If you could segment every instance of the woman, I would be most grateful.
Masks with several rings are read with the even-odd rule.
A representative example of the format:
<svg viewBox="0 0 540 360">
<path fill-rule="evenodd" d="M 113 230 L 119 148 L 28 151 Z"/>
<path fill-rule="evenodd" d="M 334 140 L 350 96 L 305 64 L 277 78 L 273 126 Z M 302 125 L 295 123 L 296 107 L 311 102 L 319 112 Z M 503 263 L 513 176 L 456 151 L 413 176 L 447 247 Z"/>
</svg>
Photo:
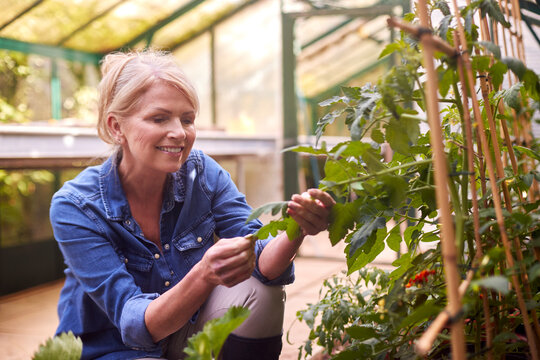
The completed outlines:
<svg viewBox="0 0 540 360">
<path fill-rule="evenodd" d="M 66 183 L 53 197 L 50 213 L 55 236 L 67 264 L 65 284 L 58 305 L 60 321 L 57 333 L 72 331 L 83 340 L 83 359 L 103 359 L 182 358 L 187 338 L 201 329 L 206 321 L 220 316 L 232 305 L 247 306 L 251 312 L 249 318 L 229 336 L 222 352 L 223 359 L 251 359 L 255 348 L 259 359 L 277 359 L 281 350 L 281 337 L 283 318 L 283 286 L 294 281 L 292 261 L 306 234 L 316 234 L 327 227 L 329 212 L 334 202 L 328 194 L 316 189 L 309 189 L 309 196 L 293 195 L 287 211 L 301 226 L 304 235 L 290 240 L 284 233 L 270 240 L 253 242 L 244 236 L 254 233 L 261 225 L 259 221 L 245 222 L 251 210 L 225 171 L 211 158 L 192 148 L 196 136 L 195 121 L 199 106 L 195 90 L 169 54 L 148 51 L 128 54 L 117 53 L 106 56 L 102 64 L 103 77 L 100 86 L 98 133 L 103 140 L 116 146 L 115 154 L 101 165 L 88 168 L 73 180 Z"/>
</svg>

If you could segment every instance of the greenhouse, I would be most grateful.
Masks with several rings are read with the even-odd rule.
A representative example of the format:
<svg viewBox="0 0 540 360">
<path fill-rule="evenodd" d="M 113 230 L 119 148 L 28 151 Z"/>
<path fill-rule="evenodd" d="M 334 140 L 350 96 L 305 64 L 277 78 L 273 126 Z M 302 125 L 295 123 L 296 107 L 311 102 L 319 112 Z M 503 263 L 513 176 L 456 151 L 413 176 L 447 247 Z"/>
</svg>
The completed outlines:
<svg viewBox="0 0 540 360">
<path fill-rule="evenodd" d="M 364 358 L 368 359 L 425 357 L 462 359 L 460 352 L 479 359 L 497 359 L 502 348 L 517 359 L 539 359 L 534 350 L 540 349 L 540 266 L 539 224 L 540 139 L 540 4 L 531 0 L 494 0 L 462 1 L 451 1 L 415 2 L 391 0 L 0 0 L 0 283 L 0 299 L 64 279 L 65 262 L 53 233 L 49 211 L 52 195 L 84 169 L 106 161 L 113 148 L 99 138 L 97 129 L 100 66 L 106 54 L 151 49 L 170 52 L 195 87 L 201 104 L 196 121 L 197 135 L 194 146 L 217 161 L 229 174 L 263 223 L 266 236 L 283 230 L 291 239 L 292 220 L 278 204 L 313 187 L 330 193 L 337 202 L 330 215 L 328 231 L 307 239 L 298 256 L 332 262 L 339 258 L 348 283 L 314 281 L 323 296 L 325 288 L 359 291 L 361 280 L 379 289 L 367 300 L 335 299 L 336 293 L 307 301 L 290 311 L 310 328 L 310 335 L 282 351 L 281 360 L 327 352 L 344 359 Z M 453 313 L 429 342 L 421 334 L 432 334 L 437 313 Z M 438 154 L 437 130 L 434 114 L 440 114 L 442 146 Z M 504 290 L 518 286 L 523 288 L 515 300 Z M 434 74 L 426 63 L 428 50 L 434 54 Z M 0 323 L 0 347 L 10 339 Z M 428 342 L 427 354 L 409 344 Z M 0 351 L 0 357 L 17 359 L 25 356 Z M 348 306 L 347 319 L 332 303 Z M 340 313 L 333 329 L 324 320 Z M 374 314 L 354 319 L 355 311 L 369 311 Z M 466 134 L 467 121 L 484 120 L 471 125 L 473 135 Z M 383 264 L 372 273 L 365 273 L 371 264 Z M 456 239 L 453 251 L 443 239 Z M 434 76 L 438 82 L 432 94 L 429 89 Z M 465 344 L 457 338 L 457 332 L 466 334 Z M 427 6 L 429 19 L 422 15 L 422 6 Z M 467 295 L 457 295 L 460 283 Z M 473 320 L 476 316 L 490 318 L 484 322 Z M 500 313 L 482 313 L 498 307 Z M 436 162 L 446 155 L 445 165 Z M 453 323 L 462 323 L 458 332 Z"/>
</svg>

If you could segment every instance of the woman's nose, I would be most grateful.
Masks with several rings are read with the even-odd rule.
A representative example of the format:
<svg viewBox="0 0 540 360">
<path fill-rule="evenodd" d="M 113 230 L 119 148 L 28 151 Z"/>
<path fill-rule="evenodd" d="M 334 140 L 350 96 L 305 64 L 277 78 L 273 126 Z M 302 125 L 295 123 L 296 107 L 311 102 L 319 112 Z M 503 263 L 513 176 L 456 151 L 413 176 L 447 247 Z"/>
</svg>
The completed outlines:
<svg viewBox="0 0 540 360">
<path fill-rule="evenodd" d="M 170 138 L 178 139 L 182 139 L 186 137 L 185 129 L 183 127 L 181 121 L 173 121 L 175 122 L 171 122 L 171 126 L 168 130 L 167 136 Z"/>
</svg>

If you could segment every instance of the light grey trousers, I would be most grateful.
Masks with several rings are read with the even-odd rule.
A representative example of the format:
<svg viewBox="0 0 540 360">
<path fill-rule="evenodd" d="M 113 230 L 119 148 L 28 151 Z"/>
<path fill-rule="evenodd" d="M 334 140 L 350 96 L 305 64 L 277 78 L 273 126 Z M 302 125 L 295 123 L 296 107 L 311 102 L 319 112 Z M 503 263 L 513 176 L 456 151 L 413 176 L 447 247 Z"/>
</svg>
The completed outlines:
<svg viewBox="0 0 540 360">
<path fill-rule="evenodd" d="M 266 286 L 252 276 L 247 280 L 233 287 L 217 286 L 203 305 L 195 322 L 189 322 L 176 332 L 170 335 L 166 349 L 166 359 L 183 359 L 185 355 L 183 351 L 187 344 L 187 339 L 203 329 L 205 322 L 223 316 L 230 306 L 242 306 L 250 309 L 250 315 L 233 333 L 241 337 L 254 338 L 266 338 L 282 334 L 284 313 L 285 295 L 284 286 Z"/>
</svg>

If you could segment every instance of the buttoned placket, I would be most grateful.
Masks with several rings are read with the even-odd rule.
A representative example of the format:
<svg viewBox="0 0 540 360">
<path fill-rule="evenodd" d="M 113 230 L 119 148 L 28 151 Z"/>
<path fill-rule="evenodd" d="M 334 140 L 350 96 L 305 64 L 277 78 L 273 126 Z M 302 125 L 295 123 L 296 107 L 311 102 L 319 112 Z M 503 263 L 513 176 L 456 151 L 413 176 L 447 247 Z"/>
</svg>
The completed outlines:
<svg viewBox="0 0 540 360">
<path fill-rule="evenodd" d="M 171 286 L 171 277 L 175 274 L 170 268 L 167 262 L 165 255 L 160 253 L 158 247 L 153 243 L 145 238 L 143 233 L 138 227 L 134 220 L 126 217 L 123 222 L 125 228 L 136 237 L 137 235 L 144 241 L 152 247 L 152 251 L 154 251 L 153 256 L 160 274 L 163 281 L 162 286 L 164 292 Z M 164 253 L 170 251 L 170 246 L 167 242 L 163 247 Z M 127 264 L 130 260 L 126 257 L 123 261 Z M 169 208 L 171 204 L 167 204 L 167 208 Z"/>
</svg>

